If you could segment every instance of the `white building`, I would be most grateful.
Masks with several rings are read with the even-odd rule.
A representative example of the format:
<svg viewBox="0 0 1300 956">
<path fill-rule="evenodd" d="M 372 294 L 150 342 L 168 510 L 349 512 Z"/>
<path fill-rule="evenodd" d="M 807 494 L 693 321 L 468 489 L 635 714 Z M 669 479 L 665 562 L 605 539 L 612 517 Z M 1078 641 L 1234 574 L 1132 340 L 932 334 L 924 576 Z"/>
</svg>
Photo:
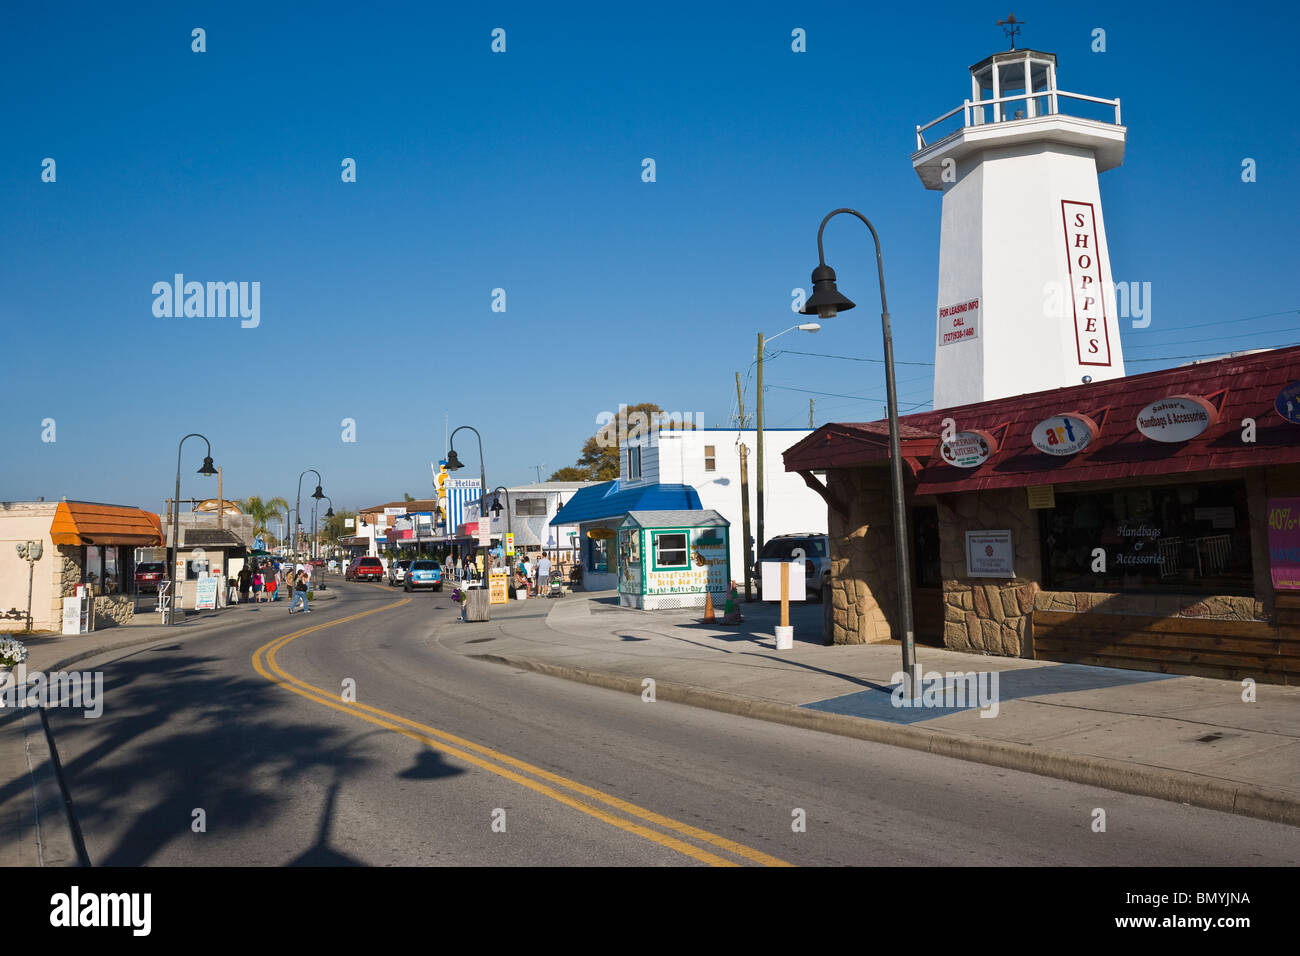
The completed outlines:
<svg viewBox="0 0 1300 956">
<path fill-rule="evenodd" d="M 563 506 L 580 490 L 598 483 L 585 481 L 550 481 L 509 487 L 501 498 L 501 514 L 490 516 L 492 538 L 501 539 L 508 529 L 514 533 L 516 551 L 546 551 L 563 560 L 571 560 L 578 532 L 577 525 L 550 526 L 551 521 Z M 479 500 L 472 500 L 465 505 L 465 521 L 475 523 L 480 520 Z M 487 499 L 490 512 L 494 497 L 490 494 Z M 510 510 L 509 521 L 505 510 L 508 497 Z"/>
<path fill-rule="evenodd" d="M 743 582 L 746 563 L 746 549 L 743 535 L 740 448 L 743 443 L 748 449 L 750 536 L 758 538 L 756 429 L 703 428 L 699 429 L 659 430 L 639 439 L 634 438 L 620 447 L 620 489 L 635 489 L 650 485 L 686 485 L 695 489 L 702 508 L 715 510 L 729 521 L 732 576 Z M 764 428 L 764 484 L 765 512 L 764 541 L 788 533 L 827 533 L 826 503 L 796 474 L 784 471 L 782 452 L 812 432 L 802 428 Z"/>
</svg>

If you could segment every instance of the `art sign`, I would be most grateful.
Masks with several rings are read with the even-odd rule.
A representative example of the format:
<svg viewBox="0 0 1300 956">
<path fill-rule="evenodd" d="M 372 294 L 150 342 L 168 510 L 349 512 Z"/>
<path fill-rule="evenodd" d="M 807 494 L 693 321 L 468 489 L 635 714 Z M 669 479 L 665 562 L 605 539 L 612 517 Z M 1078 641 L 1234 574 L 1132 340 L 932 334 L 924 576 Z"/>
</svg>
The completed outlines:
<svg viewBox="0 0 1300 956">
<path fill-rule="evenodd" d="M 985 431 L 963 431 L 955 434 L 941 443 L 940 453 L 944 463 L 962 468 L 974 468 L 984 463 L 996 450 L 996 441 Z"/>
<path fill-rule="evenodd" d="M 958 342 L 979 338 L 979 322 L 980 298 L 974 298 L 969 300 L 938 308 L 938 345 L 943 346 Z"/>
<path fill-rule="evenodd" d="M 1268 548 L 1273 587 L 1278 590 L 1300 590 L 1300 498 L 1269 498 L 1267 505 Z"/>
<path fill-rule="evenodd" d="M 1031 441 L 1040 452 L 1055 456 L 1067 456 L 1075 454 L 1089 446 L 1095 438 L 1098 432 L 1096 424 L 1088 417 L 1077 413 L 1070 413 L 1053 416 L 1039 423 L 1032 431 Z"/>
<path fill-rule="evenodd" d="M 1275 402 L 1275 408 L 1279 415 L 1288 422 L 1295 424 L 1300 424 L 1300 382 L 1293 382 L 1282 390 L 1278 395 Z"/>
<path fill-rule="evenodd" d="M 1203 398 L 1189 395 L 1176 395 L 1151 403 L 1141 410 L 1137 417 L 1137 429 L 1145 438 L 1164 443 L 1175 443 L 1187 441 L 1201 434 L 1218 420 L 1218 414 L 1213 405 Z"/>
</svg>

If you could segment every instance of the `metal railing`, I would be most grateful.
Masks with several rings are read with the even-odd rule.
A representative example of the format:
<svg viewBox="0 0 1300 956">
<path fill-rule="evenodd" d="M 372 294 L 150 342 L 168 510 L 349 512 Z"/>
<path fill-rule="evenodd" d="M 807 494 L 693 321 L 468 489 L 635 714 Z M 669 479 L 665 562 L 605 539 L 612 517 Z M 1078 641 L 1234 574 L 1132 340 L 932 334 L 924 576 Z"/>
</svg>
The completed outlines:
<svg viewBox="0 0 1300 956">
<path fill-rule="evenodd" d="M 917 150 L 924 149 L 927 145 L 924 136 L 925 132 L 960 113 L 964 116 L 961 129 L 992 124 L 985 122 L 985 108 L 993 107 L 993 124 L 1030 119 L 1040 116 L 1061 114 L 1057 98 L 1064 98 L 1099 104 L 1112 107 L 1114 111 L 1114 125 L 1122 125 L 1120 99 L 1107 99 L 1059 90 L 1044 90 L 1034 92 L 974 101 L 967 99 L 959 106 L 926 124 L 916 126 Z M 1008 120 L 1002 116 L 1004 103 L 1022 102 L 1026 103 L 1025 114 Z M 1040 108 L 1041 101 L 1046 101 L 1047 110 Z"/>
</svg>

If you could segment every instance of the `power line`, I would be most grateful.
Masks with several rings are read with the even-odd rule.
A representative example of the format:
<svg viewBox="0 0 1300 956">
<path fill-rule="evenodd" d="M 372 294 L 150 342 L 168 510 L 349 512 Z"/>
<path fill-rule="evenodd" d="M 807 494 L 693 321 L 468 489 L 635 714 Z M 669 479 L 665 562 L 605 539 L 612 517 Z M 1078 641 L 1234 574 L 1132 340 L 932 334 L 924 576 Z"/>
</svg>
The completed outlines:
<svg viewBox="0 0 1300 956">
<path fill-rule="evenodd" d="M 1144 338 L 1148 335 L 1165 334 L 1178 334 L 1191 329 L 1249 321 L 1278 316 L 1295 314 L 1300 313 L 1296 308 L 1281 311 L 1232 319 L 1219 320 L 1174 328 L 1161 329 L 1145 333 Z"/>
<path fill-rule="evenodd" d="M 1178 344 L 1194 344 L 1230 340 L 1238 338 L 1260 335 L 1269 335 L 1288 332 L 1292 329 L 1279 329 L 1277 330 L 1253 330 L 1249 332 L 1233 334 L 1222 336 L 1210 337 L 1197 340 L 1190 340 L 1182 341 Z M 1129 350 L 1159 348 L 1167 348 L 1171 343 L 1152 343 L 1129 346 Z"/>
<path fill-rule="evenodd" d="M 847 356 L 824 353 L 816 353 L 784 349 L 778 351 L 774 354 L 791 354 L 804 356 L 821 357 L 878 364 L 885 364 L 883 359 Z M 895 360 L 894 365 L 908 365 L 934 367 L 934 362 L 912 362 Z"/>
<path fill-rule="evenodd" d="M 1126 360 L 1126 364 L 1133 364 L 1213 357 L 1224 357 L 1223 351 L 1214 351 L 1216 352 L 1173 356 L 1166 356 L 1155 358 L 1145 358 Z M 1300 345 L 1299 341 L 1271 346 L 1261 346 L 1260 350 L 1269 350 L 1287 348 Z"/>
</svg>

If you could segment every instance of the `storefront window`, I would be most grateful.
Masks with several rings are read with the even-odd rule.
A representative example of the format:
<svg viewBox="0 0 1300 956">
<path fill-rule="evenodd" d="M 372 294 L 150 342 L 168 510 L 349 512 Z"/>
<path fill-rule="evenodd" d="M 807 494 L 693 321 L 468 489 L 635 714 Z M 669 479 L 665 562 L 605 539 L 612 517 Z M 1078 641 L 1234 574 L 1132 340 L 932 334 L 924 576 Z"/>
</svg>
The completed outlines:
<svg viewBox="0 0 1300 956">
<path fill-rule="evenodd" d="M 1051 590 L 1108 591 L 1156 591 L 1253 594 L 1249 521 L 1243 482 L 1124 489 L 1094 493 L 1056 494 L 1056 508 L 1039 512 L 1044 570 L 1044 587 Z"/>
<path fill-rule="evenodd" d="M 110 546 L 103 549 L 103 593 L 115 594 L 122 591 L 121 582 L 121 576 L 119 572 L 119 547 Z"/>
<path fill-rule="evenodd" d="M 84 559 L 82 580 L 94 594 L 102 593 L 103 563 L 102 549 L 96 546 L 86 546 L 84 550 Z"/>
<path fill-rule="evenodd" d="M 590 570 L 599 573 L 608 573 L 609 539 L 599 539 L 590 539 Z"/>
</svg>

